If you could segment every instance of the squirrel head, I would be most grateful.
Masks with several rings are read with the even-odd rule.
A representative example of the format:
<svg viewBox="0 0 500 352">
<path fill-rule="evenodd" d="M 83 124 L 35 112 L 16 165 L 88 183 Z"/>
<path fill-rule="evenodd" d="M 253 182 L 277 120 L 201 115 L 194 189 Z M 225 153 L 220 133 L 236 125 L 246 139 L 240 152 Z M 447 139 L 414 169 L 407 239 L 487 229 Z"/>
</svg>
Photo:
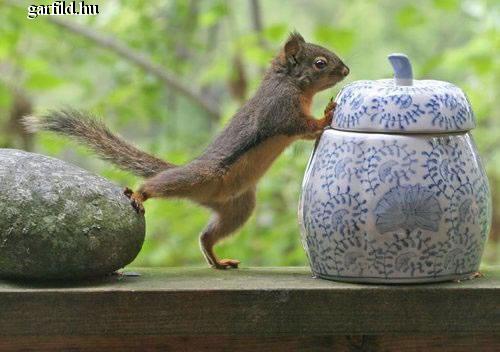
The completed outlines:
<svg viewBox="0 0 500 352">
<path fill-rule="evenodd" d="M 285 74 L 294 80 L 299 87 L 304 90 L 315 93 L 333 86 L 346 77 L 349 73 L 349 69 L 336 54 L 325 48 L 315 44 L 305 42 L 304 38 L 297 32 L 291 32 L 282 50 L 278 56 L 273 62 L 273 68 L 277 71 Z"/>
</svg>

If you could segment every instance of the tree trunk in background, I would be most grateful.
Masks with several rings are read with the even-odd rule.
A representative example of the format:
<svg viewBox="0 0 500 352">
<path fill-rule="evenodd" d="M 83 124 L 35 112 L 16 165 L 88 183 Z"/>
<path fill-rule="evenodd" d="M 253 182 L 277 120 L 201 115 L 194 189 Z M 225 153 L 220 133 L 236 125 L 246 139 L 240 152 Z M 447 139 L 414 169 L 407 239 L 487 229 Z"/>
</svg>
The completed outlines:
<svg viewBox="0 0 500 352">
<path fill-rule="evenodd" d="M 18 89 L 13 89 L 13 96 L 9 119 L 6 126 L 7 138 L 6 146 L 9 147 L 22 149 L 28 151 L 33 151 L 33 134 L 27 132 L 21 122 L 21 120 L 24 116 L 31 115 L 33 112 L 32 102 L 31 101 L 23 90 L 16 88 Z"/>
</svg>

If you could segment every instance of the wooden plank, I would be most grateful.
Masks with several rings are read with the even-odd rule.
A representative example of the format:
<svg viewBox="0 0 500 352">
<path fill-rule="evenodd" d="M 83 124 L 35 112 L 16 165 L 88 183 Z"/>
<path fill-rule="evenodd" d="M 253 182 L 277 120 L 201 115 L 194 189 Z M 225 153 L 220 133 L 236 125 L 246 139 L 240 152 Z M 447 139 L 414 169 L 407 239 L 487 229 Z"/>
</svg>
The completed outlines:
<svg viewBox="0 0 500 352">
<path fill-rule="evenodd" d="M 320 336 L 290 337 L 217 336 L 203 337 L 178 336 L 124 336 L 113 337 L 92 336 L 80 337 L 55 336 L 51 337 L 0 337 L 0 351 L 4 352 L 15 351 L 34 351 L 38 352 L 53 351 L 79 351 L 83 352 L 110 351 L 124 352 L 131 351 L 174 351 L 193 352 L 200 351 L 204 352 L 215 351 L 220 352 L 229 351 L 252 352 L 285 351 L 289 352 L 300 351 L 330 352 L 355 351 L 382 351 L 415 352 L 419 351 L 432 352 L 461 352 L 469 351 L 496 352 L 500 350 L 500 335 L 483 335 L 411 336 Z"/>
<path fill-rule="evenodd" d="M 72 337 L 95 336 L 107 337 L 148 336 L 189 336 L 193 338 L 213 336 L 297 337 L 323 335 L 407 335 L 494 334 L 500 332 L 500 276 L 498 270 L 486 271 L 484 277 L 468 281 L 439 284 L 396 286 L 366 285 L 338 283 L 312 278 L 307 268 L 246 269 L 222 271 L 197 268 L 183 269 L 171 268 L 167 269 L 137 269 L 141 277 L 115 276 L 102 280 L 72 284 L 25 284 L 6 282 L 0 283 L 0 338 L 12 338 L 18 336 Z"/>
</svg>

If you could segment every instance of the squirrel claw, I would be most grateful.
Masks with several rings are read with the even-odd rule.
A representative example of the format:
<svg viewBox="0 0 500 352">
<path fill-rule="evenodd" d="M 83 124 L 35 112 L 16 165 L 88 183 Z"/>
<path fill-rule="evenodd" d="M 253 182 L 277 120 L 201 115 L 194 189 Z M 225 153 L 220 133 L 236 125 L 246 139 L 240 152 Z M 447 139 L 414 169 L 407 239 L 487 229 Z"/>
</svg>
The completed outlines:
<svg viewBox="0 0 500 352">
<path fill-rule="evenodd" d="M 324 116 L 327 117 L 327 116 L 331 118 L 331 116 L 337 105 L 336 101 L 335 103 L 333 96 L 325 108 L 324 112 Z"/>
<path fill-rule="evenodd" d="M 237 268 L 240 263 L 240 261 L 239 260 L 231 259 L 221 259 L 212 266 L 217 269 Z"/>
<path fill-rule="evenodd" d="M 143 206 L 142 202 L 138 200 L 131 197 L 131 204 L 134 209 L 135 209 L 138 214 L 144 214 L 145 212 L 144 206 Z"/>
<path fill-rule="evenodd" d="M 128 188 L 130 187 L 125 187 L 123 193 L 126 197 L 130 199 L 133 193 L 132 189 Z"/>
<path fill-rule="evenodd" d="M 131 202 L 130 202 L 132 206 L 138 214 L 144 214 L 145 210 L 143 205 L 143 201 L 141 196 L 131 190 L 130 188 L 126 187 L 123 192 L 125 196 L 131 200 Z"/>
<path fill-rule="evenodd" d="M 332 97 L 329 102 L 324 111 L 324 115 L 325 127 L 329 127 L 331 125 L 333 118 L 333 112 L 334 112 L 337 105 L 337 103 L 335 102 L 333 97 Z"/>
</svg>

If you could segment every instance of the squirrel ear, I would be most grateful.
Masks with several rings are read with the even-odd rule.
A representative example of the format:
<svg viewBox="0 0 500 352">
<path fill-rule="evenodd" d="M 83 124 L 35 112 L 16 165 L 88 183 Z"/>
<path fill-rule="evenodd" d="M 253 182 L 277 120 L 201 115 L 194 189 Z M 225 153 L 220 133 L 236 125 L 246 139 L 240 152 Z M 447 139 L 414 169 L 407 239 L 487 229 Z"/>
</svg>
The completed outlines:
<svg viewBox="0 0 500 352">
<path fill-rule="evenodd" d="M 297 32 L 291 32 L 287 41 L 285 44 L 284 48 L 284 52 L 286 59 L 288 59 L 292 58 L 300 52 L 301 47 L 305 42 L 304 38 Z"/>
</svg>

